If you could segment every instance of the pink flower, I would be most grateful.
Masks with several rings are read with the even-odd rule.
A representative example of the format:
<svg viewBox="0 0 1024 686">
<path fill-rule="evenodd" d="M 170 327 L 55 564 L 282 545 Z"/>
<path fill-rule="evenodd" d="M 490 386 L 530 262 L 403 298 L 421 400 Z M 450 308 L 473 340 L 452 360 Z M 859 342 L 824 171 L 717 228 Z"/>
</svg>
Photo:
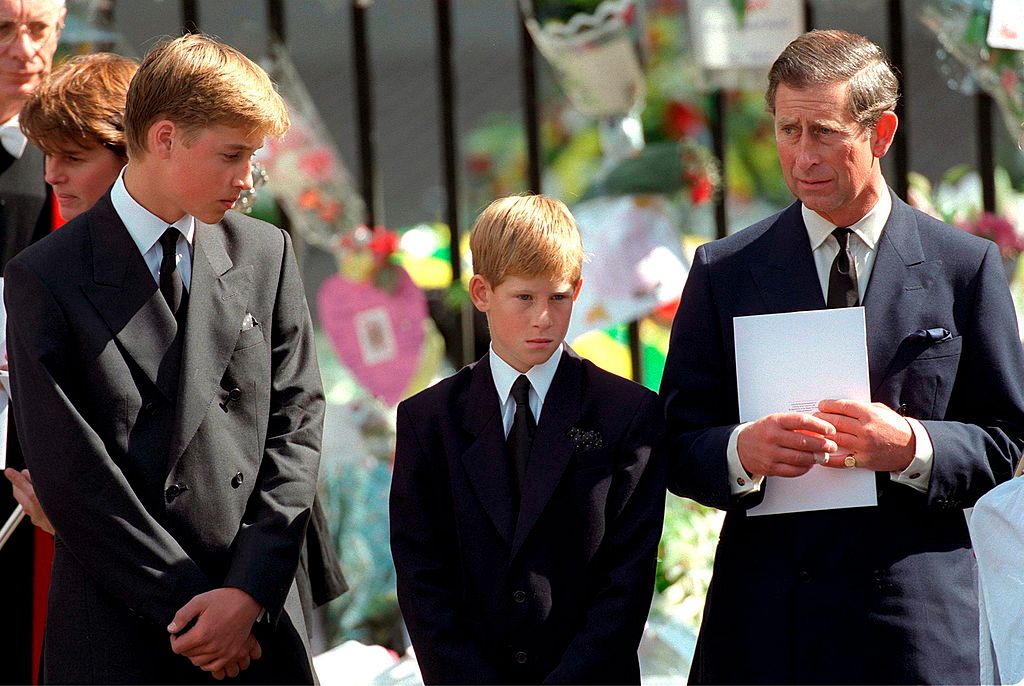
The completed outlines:
<svg viewBox="0 0 1024 686">
<path fill-rule="evenodd" d="M 310 177 L 317 181 L 322 181 L 328 179 L 333 172 L 334 165 L 330 151 L 325 148 L 321 148 L 312 151 L 300 159 L 298 165 L 301 170 Z"/>
<path fill-rule="evenodd" d="M 1013 223 L 1004 217 L 990 212 L 984 212 L 976 220 L 966 222 L 961 226 L 968 232 L 991 240 L 996 243 L 1003 255 L 1008 257 L 1015 255 L 1024 249 L 1024 240 L 1019 236 Z"/>
</svg>

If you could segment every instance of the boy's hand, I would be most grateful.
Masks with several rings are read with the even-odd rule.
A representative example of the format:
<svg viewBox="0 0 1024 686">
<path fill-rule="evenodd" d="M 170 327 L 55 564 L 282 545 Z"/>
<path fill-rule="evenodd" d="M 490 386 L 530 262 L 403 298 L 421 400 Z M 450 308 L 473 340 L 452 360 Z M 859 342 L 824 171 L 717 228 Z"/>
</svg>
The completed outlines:
<svg viewBox="0 0 1024 686">
<path fill-rule="evenodd" d="M 216 679 L 235 675 L 249 666 L 250 659 L 259 659 L 262 650 L 250 631 L 261 610 L 260 604 L 242 589 L 227 587 L 216 589 L 197 595 L 178 611 L 168 627 L 172 651 L 186 657 L 196 666 L 211 673 Z M 181 635 L 174 635 L 185 629 L 195 619 L 195 624 Z"/>
<path fill-rule="evenodd" d="M 52 535 L 54 531 L 52 524 L 44 512 L 36 496 L 32 482 L 30 473 L 27 469 L 20 471 L 10 468 L 4 469 L 4 474 L 13 486 L 13 494 L 15 498 L 29 517 L 34 525 Z"/>
</svg>

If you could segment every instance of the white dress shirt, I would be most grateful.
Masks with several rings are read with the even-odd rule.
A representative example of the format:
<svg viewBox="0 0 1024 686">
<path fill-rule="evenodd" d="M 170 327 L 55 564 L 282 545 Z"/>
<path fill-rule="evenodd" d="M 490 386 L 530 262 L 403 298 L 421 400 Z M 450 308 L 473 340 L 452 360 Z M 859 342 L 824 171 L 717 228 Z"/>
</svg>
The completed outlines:
<svg viewBox="0 0 1024 686">
<path fill-rule="evenodd" d="M 878 201 L 863 218 L 848 228 L 852 229 L 849 244 L 856 268 L 859 299 L 863 303 L 882 232 L 891 212 L 892 202 L 889 192 L 881 193 Z M 808 235 L 823 296 L 827 300 L 829 274 L 834 260 L 839 251 L 839 245 L 832 233 L 836 226 L 805 206 L 801 206 L 801 212 Z M 915 457 L 904 471 L 890 473 L 891 479 L 922 492 L 927 492 L 932 465 L 933 447 L 927 431 L 919 421 L 908 416 L 907 420 L 915 437 Z M 750 476 L 743 467 L 738 454 L 737 445 L 739 434 L 749 423 L 738 426 L 731 434 L 727 446 L 727 458 L 730 488 L 733 495 L 743 495 L 759 490 L 764 477 L 760 475 Z"/>
<path fill-rule="evenodd" d="M 163 255 L 163 249 L 158 241 L 169 226 L 174 226 L 181 233 L 176 244 L 177 252 L 177 270 L 180 274 L 185 290 L 190 291 L 192 252 L 194 248 L 195 228 L 194 218 L 187 214 L 170 225 L 139 204 L 129 193 L 124 184 L 124 168 L 110 191 L 113 206 L 138 248 L 155 280 L 159 285 L 159 270 Z"/>
<path fill-rule="evenodd" d="M 0 125 L 0 143 L 6 151 L 16 159 L 20 159 L 23 154 L 28 142 L 19 125 L 19 116 L 17 115 Z"/>
<path fill-rule="evenodd" d="M 489 352 L 489 360 L 492 376 L 498 396 L 499 405 L 502 415 L 504 432 L 506 439 L 514 420 L 516 404 L 510 394 L 512 386 L 521 373 L 500 358 L 491 344 Z M 525 373 L 530 382 L 529 403 L 535 422 L 539 424 L 544 400 L 552 382 L 562 354 L 561 344 L 546 362 L 534 366 Z"/>
</svg>

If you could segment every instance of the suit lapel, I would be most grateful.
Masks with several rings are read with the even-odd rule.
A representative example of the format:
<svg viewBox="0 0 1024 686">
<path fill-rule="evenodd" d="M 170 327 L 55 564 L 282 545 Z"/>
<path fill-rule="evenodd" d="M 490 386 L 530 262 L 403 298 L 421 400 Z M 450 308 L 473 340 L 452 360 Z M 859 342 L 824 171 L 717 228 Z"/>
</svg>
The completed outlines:
<svg viewBox="0 0 1024 686">
<path fill-rule="evenodd" d="M 748 251 L 751 274 L 760 291 L 768 313 L 776 313 L 823 309 L 825 304 L 806 229 L 801 214 L 800 203 L 796 202 L 780 214 L 774 225 L 766 231 L 759 240 L 764 245 Z"/>
<path fill-rule="evenodd" d="M 583 362 L 570 350 L 565 348 L 546 398 L 531 450 L 511 554 L 514 557 L 537 522 L 561 480 L 573 454 L 573 446 L 567 430 L 578 421 L 582 410 L 583 374 Z"/>
<path fill-rule="evenodd" d="M 82 285 L 84 292 L 106 323 L 122 348 L 169 401 L 174 399 L 178 382 L 177 372 L 164 362 L 166 354 L 174 342 L 176 323 L 146 263 L 113 207 L 107 193 L 87 214 L 92 253 L 93 282 Z"/>
<path fill-rule="evenodd" d="M 879 240 L 876 256 L 864 301 L 866 319 L 871 389 L 873 393 L 885 377 L 904 338 L 916 328 L 915 319 L 921 311 L 918 302 L 927 299 L 927 289 L 931 282 L 929 264 L 925 259 L 913 210 L 894 195 L 890 216 Z"/>
<path fill-rule="evenodd" d="M 463 427 L 472 437 L 471 443 L 461 456 L 461 460 L 477 498 L 504 541 L 511 546 L 513 536 L 512 489 L 502 420 L 499 412 L 498 399 L 490 369 L 488 355 L 484 357 L 474 365 L 466 401 Z"/>
<path fill-rule="evenodd" d="M 240 333 L 241 324 L 247 310 L 252 282 L 252 266 L 248 265 L 235 269 L 223 243 L 223 226 L 207 225 L 197 221 L 188 308 L 182 357 L 181 385 L 178 395 L 175 428 L 167 469 L 171 471 L 199 427 L 213 399 Z"/>
</svg>

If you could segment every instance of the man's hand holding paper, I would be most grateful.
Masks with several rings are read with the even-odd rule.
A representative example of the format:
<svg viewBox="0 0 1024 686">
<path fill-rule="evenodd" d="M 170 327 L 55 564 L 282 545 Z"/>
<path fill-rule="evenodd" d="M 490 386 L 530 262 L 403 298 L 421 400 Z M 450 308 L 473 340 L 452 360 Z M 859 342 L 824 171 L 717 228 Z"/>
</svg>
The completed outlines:
<svg viewBox="0 0 1024 686">
<path fill-rule="evenodd" d="M 851 400 L 824 400 L 819 403 L 819 411 L 814 416 L 835 427 L 837 431 L 834 438 L 840 449 L 851 454 L 855 457 L 857 467 L 875 471 L 901 472 L 907 468 L 914 458 L 916 446 L 915 435 L 908 420 L 882 403 L 868 403 Z M 846 466 L 842 460 L 831 460 L 823 464 L 830 467 L 842 468 Z"/>
<path fill-rule="evenodd" d="M 837 429 L 826 420 L 810 414 L 796 412 L 773 413 L 752 422 L 741 430 L 737 438 L 737 448 L 741 463 L 750 475 L 790 477 L 803 476 L 815 463 L 815 454 L 838 452 L 839 448 L 835 440 Z"/>
</svg>

